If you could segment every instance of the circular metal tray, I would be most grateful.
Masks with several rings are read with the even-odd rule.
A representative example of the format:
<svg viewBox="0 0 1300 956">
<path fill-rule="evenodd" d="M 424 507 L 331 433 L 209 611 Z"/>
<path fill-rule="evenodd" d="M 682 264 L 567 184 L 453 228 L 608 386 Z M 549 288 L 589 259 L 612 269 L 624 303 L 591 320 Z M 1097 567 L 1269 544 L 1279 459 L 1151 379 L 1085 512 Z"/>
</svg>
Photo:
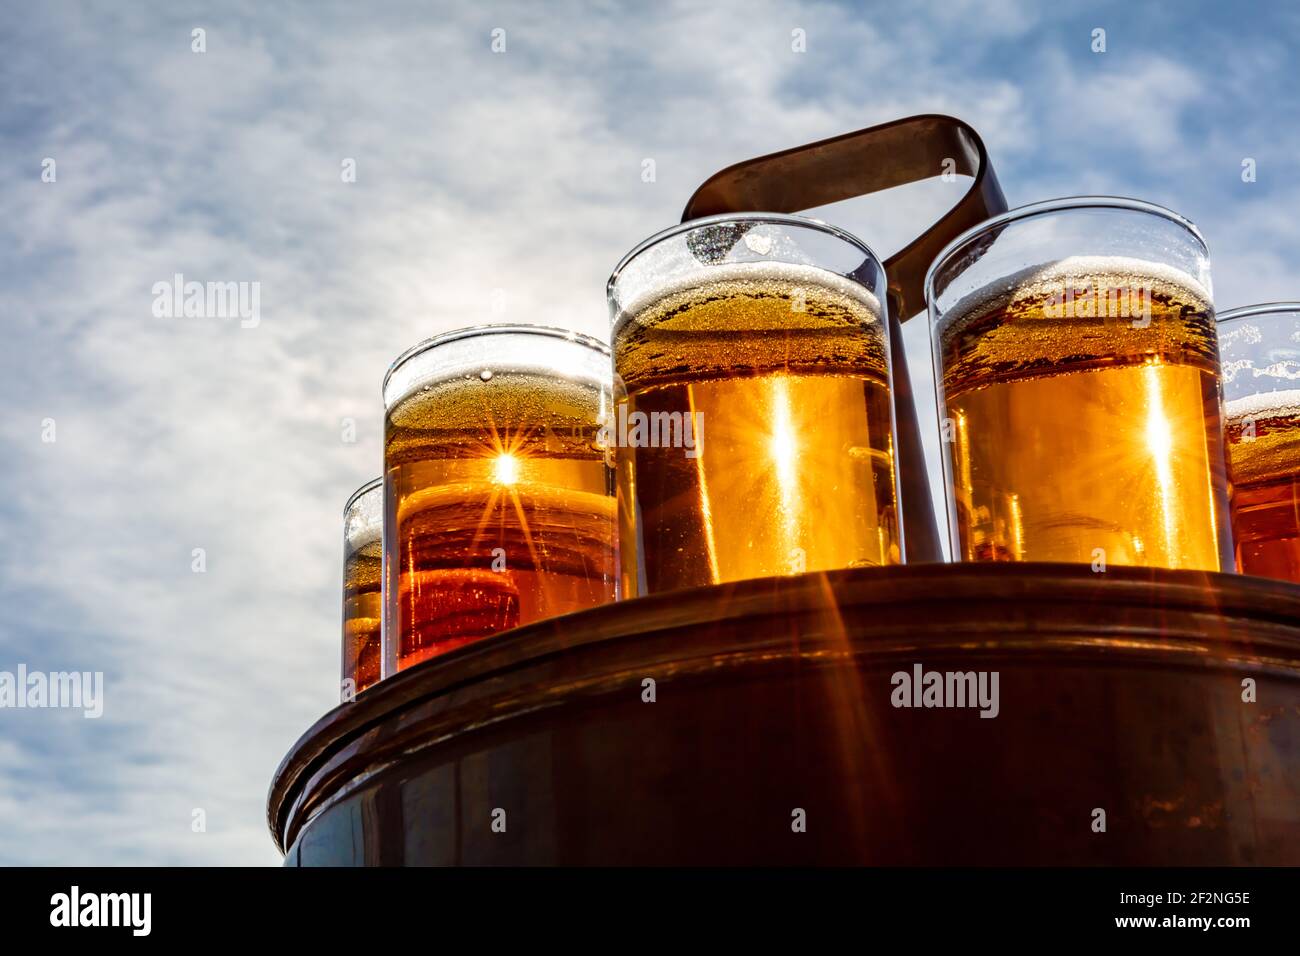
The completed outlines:
<svg viewBox="0 0 1300 956">
<path fill-rule="evenodd" d="M 268 824 L 289 865 L 506 864 L 1092 864 L 1165 865 L 1300 864 L 1300 586 L 1234 575 L 1043 564 L 955 564 L 855 570 L 744 582 L 629 601 L 507 632 L 397 674 L 321 718 L 292 748 L 275 774 L 268 801 Z M 898 707 L 902 673 L 911 676 L 932 672 L 998 676 L 997 717 L 982 717 L 980 706 Z"/>
</svg>

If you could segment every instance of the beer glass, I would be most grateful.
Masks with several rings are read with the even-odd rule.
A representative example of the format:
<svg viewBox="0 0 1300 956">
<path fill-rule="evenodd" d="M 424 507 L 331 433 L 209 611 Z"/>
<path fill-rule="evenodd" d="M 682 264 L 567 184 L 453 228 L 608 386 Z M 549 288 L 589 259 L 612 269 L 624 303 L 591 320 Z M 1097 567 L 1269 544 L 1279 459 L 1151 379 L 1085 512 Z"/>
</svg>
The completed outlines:
<svg viewBox="0 0 1300 956">
<path fill-rule="evenodd" d="M 939 255 L 926 277 L 930 317 L 952 552 L 956 560 L 1082 562 L 1101 570 L 1108 564 L 1229 571 L 1233 565 L 1222 401 L 1208 252 L 1194 225 L 1172 212 L 1148 203 L 1109 197 L 1082 197 L 1027 206 L 996 217 L 959 236 Z"/>
<path fill-rule="evenodd" d="M 493 325 L 455 331 L 429 339 L 398 357 L 385 377 L 384 524 L 386 674 L 506 629 L 612 601 L 616 587 L 613 478 L 601 440 L 601 426 L 610 406 L 610 350 L 594 339 L 571 332 L 534 326 Z"/>
<path fill-rule="evenodd" d="M 381 675 L 382 561 L 382 528 L 383 506 L 382 479 L 376 478 L 356 490 L 344 506 L 344 561 L 342 627 L 342 674 L 341 697 L 346 700 L 378 681 Z"/>
<path fill-rule="evenodd" d="M 1233 528 L 1238 569 L 1243 573 L 1300 583 L 1300 301 L 1251 306 L 1220 314 L 1218 324 L 1226 405 L 1228 447 L 1234 494 Z"/>
<path fill-rule="evenodd" d="M 622 597 L 632 597 L 672 589 L 808 571 L 899 563 L 901 548 L 895 479 L 889 347 L 882 266 L 870 250 L 851 235 L 818 221 L 787 215 L 744 212 L 697 219 L 664 231 L 639 245 L 619 263 L 608 283 L 614 356 L 616 413 L 609 430 L 616 461 Z"/>
</svg>

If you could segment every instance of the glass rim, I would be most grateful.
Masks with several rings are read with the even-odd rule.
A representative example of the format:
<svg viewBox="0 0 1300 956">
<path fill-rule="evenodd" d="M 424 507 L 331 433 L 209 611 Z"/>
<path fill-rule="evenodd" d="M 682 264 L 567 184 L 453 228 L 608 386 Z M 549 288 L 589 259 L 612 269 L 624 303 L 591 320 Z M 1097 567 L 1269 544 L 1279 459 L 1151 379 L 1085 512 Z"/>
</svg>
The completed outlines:
<svg viewBox="0 0 1300 956">
<path fill-rule="evenodd" d="M 1300 312 L 1300 301 L 1279 301 L 1239 307 L 1216 314 L 1216 325 L 1240 319 L 1264 314 L 1288 312 Z"/>
<path fill-rule="evenodd" d="M 415 357 L 433 348 L 453 342 L 482 335 L 507 334 L 530 334 L 567 340 L 592 349 L 608 357 L 612 354 L 608 345 L 595 337 L 582 333 L 550 326 L 510 323 L 499 323 L 457 328 L 422 340 L 399 354 L 390 365 L 384 376 L 381 386 L 381 396 L 386 392 L 390 378 L 402 366 Z"/>
<path fill-rule="evenodd" d="M 683 233 L 727 222 L 744 222 L 795 225 L 834 236 L 866 253 L 883 272 L 883 261 L 865 241 L 844 229 L 820 219 L 792 214 L 770 212 L 752 211 L 719 214 L 688 220 L 663 229 L 638 243 L 618 261 L 606 283 L 606 298 L 611 298 L 614 287 L 622 272 L 633 259 L 654 246 Z"/>
<path fill-rule="evenodd" d="M 1087 195 L 1045 200 L 1017 207 L 974 225 L 958 235 L 941 249 L 927 270 L 924 283 L 924 296 L 928 306 L 934 301 L 933 285 L 935 276 L 959 248 L 986 232 L 1021 220 L 1055 212 L 1076 209 L 1118 209 L 1155 215 L 1179 225 L 1194 237 L 1207 256 L 1209 252 L 1205 239 L 1198 228 L 1191 220 L 1168 208 L 1148 201 L 1119 196 Z"/>
<path fill-rule="evenodd" d="M 356 489 L 349 497 L 343 508 L 343 512 L 345 516 L 356 502 L 365 494 L 377 488 L 382 486 L 383 480 L 382 475 L 368 481 Z"/>
</svg>

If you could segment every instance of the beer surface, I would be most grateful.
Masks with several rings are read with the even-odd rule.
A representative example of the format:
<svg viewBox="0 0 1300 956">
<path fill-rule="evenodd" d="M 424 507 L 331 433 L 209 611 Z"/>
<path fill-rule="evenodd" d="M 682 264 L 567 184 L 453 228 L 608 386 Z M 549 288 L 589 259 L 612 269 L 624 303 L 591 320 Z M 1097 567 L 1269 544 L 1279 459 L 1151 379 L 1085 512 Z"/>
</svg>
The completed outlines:
<svg viewBox="0 0 1300 956">
<path fill-rule="evenodd" d="M 614 332 L 615 369 L 624 389 L 620 415 L 669 416 L 699 424 L 696 447 L 648 447 L 616 442 L 623 595 L 627 597 L 675 588 L 843 567 L 887 564 L 899 561 L 887 358 L 879 304 L 867 290 L 834 274 L 810 267 L 750 262 L 709 268 L 708 281 L 670 285 L 628 309 Z"/>
<path fill-rule="evenodd" d="M 886 381 L 887 361 L 880 303 L 869 290 L 834 273 L 814 267 L 762 262 L 721 265 L 707 269 L 707 282 L 697 275 L 663 286 L 655 292 L 629 304 L 613 333 L 616 371 L 629 392 L 655 385 L 678 382 L 681 378 L 724 379 L 771 373 L 860 374 Z"/>
<path fill-rule="evenodd" d="M 1198 283 L 1174 268 L 1122 257 L 1073 257 L 1044 266 L 1035 266 L 957 302 L 938 325 L 945 389 L 955 393 L 1005 380 L 1020 381 L 1038 374 L 1053 375 L 1072 368 L 1097 368 L 1108 365 L 1130 365 L 1159 359 L 1170 364 L 1199 366 L 1217 372 L 1218 362 L 1213 309 L 1208 295 Z M 1149 321 L 1141 308 L 1149 302 Z"/>
<path fill-rule="evenodd" d="M 355 691 L 359 692 L 379 680 L 381 660 L 382 558 L 382 544 L 377 535 L 373 540 L 362 543 L 346 558 L 344 570 L 344 607 L 343 611 L 344 651 L 343 677 L 355 680 Z"/>
<path fill-rule="evenodd" d="M 611 473 L 597 435 L 602 392 L 595 382 L 560 380 L 543 372 L 487 371 L 430 385 L 397 403 L 388 413 L 386 429 L 387 528 L 391 526 L 389 613 L 398 630 L 397 664 L 400 668 L 505 629 L 613 600 L 615 584 L 614 504 Z"/>
<path fill-rule="evenodd" d="M 596 440 L 601 402 L 600 387 L 594 382 L 558 379 L 548 373 L 523 371 L 485 371 L 434 383 L 398 401 L 387 415 L 385 460 L 387 464 L 443 458 L 480 460 L 487 454 L 524 448 L 530 457 L 586 459 L 603 454 Z"/>
<path fill-rule="evenodd" d="M 1222 410 L 1213 309 L 1202 287 L 1174 269 L 1129 259 L 1078 257 L 1022 272 L 990 291 L 964 300 L 938 327 L 957 528 L 963 555 L 967 560 L 1037 560 L 1221 570 L 1232 566 Z"/>
<path fill-rule="evenodd" d="M 1231 401 L 1227 404 L 1229 449 L 1234 487 L 1234 533 L 1240 572 L 1300 583 L 1300 389 L 1268 392 Z"/>
</svg>

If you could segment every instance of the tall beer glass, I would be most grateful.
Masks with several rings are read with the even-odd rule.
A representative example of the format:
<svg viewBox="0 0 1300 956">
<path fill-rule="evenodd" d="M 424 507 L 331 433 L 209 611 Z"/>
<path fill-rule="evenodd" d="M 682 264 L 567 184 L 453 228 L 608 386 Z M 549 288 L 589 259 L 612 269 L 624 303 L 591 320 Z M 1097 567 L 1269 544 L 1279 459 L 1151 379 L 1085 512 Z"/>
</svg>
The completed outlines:
<svg viewBox="0 0 1300 956">
<path fill-rule="evenodd" d="M 601 439 L 601 425 L 610 408 L 610 350 L 592 338 L 556 329 L 501 325 L 459 330 L 430 339 L 398 357 L 385 378 L 385 661 L 391 672 L 505 629 L 612 601 L 616 586 L 613 477 Z"/>
<path fill-rule="evenodd" d="M 1234 530 L 1238 568 L 1243 573 L 1300 583 L 1300 301 L 1251 306 L 1220 314 L 1218 325 L 1226 403 L 1229 456 L 1234 490 Z"/>
<path fill-rule="evenodd" d="M 378 681 L 381 675 L 382 563 L 382 526 L 383 508 L 382 479 L 376 478 L 356 490 L 346 503 L 344 510 L 344 554 L 342 662 L 341 697 L 346 700 Z"/>
<path fill-rule="evenodd" d="M 959 237 L 940 254 L 926 276 L 953 555 L 959 560 L 1082 562 L 1101 570 L 1108 564 L 1218 570 L 1233 568 L 1222 403 L 1208 252 L 1193 224 L 1152 204 L 1110 197 L 1083 197 L 1027 206 L 994 218 Z"/>
<path fill-rule="evenodd" d="M 898 563 L 901 551 L 895 482 L 889 348 L 882 265 L 868 248 L 849 234 L 814 220 L 775 214 L 732 214 L 696 220 L 657 234 L 626 255 L 609 280 L 617 413 L 610 430 L 617 464 L 622 596 L 629 597 L 678 588 L 818 570 Z"/>
</svg>

